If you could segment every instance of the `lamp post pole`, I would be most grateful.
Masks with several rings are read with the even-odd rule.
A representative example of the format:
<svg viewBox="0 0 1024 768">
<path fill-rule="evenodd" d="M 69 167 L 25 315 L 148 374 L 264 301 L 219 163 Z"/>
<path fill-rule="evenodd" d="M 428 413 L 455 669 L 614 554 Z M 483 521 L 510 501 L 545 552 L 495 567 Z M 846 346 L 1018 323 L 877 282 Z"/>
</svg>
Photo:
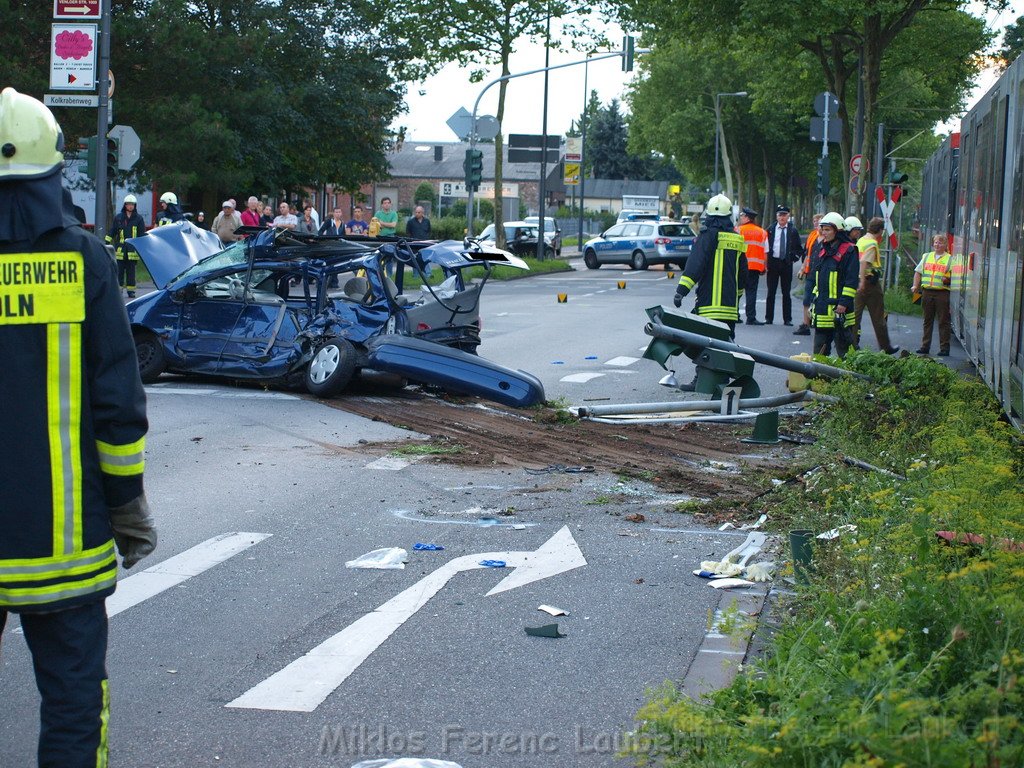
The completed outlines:
<svg viewBox="0 0 1024 768">
<path fill-rule="evenodd" d="M 722 130 L 721 124 L 720 103 L 719 104 L 720 97 L 726 96 L 731 97 L 747 97 L 749 93 L 745 92 L 716 93 L 714 102 L 715 124 L 715 146 L 714 169 L 714 185 L 713 193 L 718 194 L 721 190 L 719 179 L 719 151 L 720 137 Z"/>
</svg>

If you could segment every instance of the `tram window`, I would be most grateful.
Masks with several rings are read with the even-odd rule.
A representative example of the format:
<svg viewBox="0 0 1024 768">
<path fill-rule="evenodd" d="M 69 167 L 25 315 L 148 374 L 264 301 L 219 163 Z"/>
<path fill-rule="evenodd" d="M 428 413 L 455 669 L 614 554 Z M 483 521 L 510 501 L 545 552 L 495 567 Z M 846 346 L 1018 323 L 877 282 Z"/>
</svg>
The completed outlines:
<svg viewBox="0 0 1024 768">
<path fill-rule="evenodd" d="M 982 249 L 987 223 L 987 207 L 985 198 L 989 191 L 986 182 L 991 176 L 992 146 L 992 114 L 989 112 L 983 116 L 977 129 L 973 163 L 972 197 L 968 203 L 973 209 L 971 218 L 970 235 L 972 241 Z"/>
<path fill-rule="evenodd" d="M 1008 120 L 1008 97 L 1003 97 L 997 104 L 995 111 L 994 124 L 995 131 L 993 151 L 993 164 L 990 176 L 991 181 L 990 200 L 988 207 L 989 231 L 988 230 L 989 247 L 998 248 L 1001 244 L 1001 229 L 1002 205 L 1004 197 L 1006 169 L 1006 152 Z"/>
</svg>

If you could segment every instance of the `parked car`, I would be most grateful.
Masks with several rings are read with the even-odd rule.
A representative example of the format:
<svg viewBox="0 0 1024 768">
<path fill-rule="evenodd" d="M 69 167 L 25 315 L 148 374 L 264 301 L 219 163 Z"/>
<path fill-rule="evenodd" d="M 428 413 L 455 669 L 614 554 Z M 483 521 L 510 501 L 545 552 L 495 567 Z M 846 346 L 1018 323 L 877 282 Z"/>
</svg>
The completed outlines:
<svg viewBox="0 0 1024 768">
<path fill-rule="evenodd" d="M 662 218 L 657 212 L 626 209 L 619 212 L 617 216 L 617 223 L 629 221 L 639 221 L 643 220 L 658 221 Z"/>
<path fill-rule="evenodd" d="M 397 373 L 517 407 L 543 401 L 543 387 L 533 376 L 478 358 L 480 294 L 494 264 L 529 269 L 525 262 L 511 254 L 456 242 L 382 243 L 253 228 L 248 239 L 223 247 L 216 236 L 182 221 L 129 240 L 146 265 L 158 290 L 126 304 L 144 382 L 153 382 L 164 372 L 191 373 L 285 385 L 303 384 L 314 396 L 331 397 L 341 392 L 359 369 L 367 368 Z M 424 285 L 414 293 L 402 292 L 408 274 L 423 275 L 438 268 L 446 278 L 439 286 Z M 468 284 L 462 270 L 483 265 L 485 278 Z M 395 266 L 394 281 L 386 275 L 388 262 Z"/>
<path fill-rule="evenodd" d="M 531 224 L 524 221 L 511 221 L 503 224 L 507 249 L 518 256 L 535 256 L 537 252 L 538 233 L 537 224 Z M 493 223 L 487 225 L 477 239 L 482 246 L 493 248 L 495 244 L 495 228 Z M 555 256 L 555 249 L 546 239 L 545 256 L 550 258 Z"/>
<path fill-rule="evenodd" d="M 696 237 L 688 224 L 676 222 L 641 221 L 616 223 L 601 235 L 586 242 L 584 246 L 584 263 L 590 269 L 598 269 L 603 264 L 628 264 L 633 269 L 640 270 L 647 269 L 650 264 L 676 264 L 683 269 Z"/>
<path fill-rule="evenodd" d="M 545 217 L 544 230 L 544 235 L 545 243 L 553 248 L 556 256 L 560 256 L 562 248 L 562 234 L 561 229 L 556 219 L 552 217 Z M 527 224 L 531 224 L 539 228 L 539 216 L 527 216 L 524 220 Z"/>
</svg>

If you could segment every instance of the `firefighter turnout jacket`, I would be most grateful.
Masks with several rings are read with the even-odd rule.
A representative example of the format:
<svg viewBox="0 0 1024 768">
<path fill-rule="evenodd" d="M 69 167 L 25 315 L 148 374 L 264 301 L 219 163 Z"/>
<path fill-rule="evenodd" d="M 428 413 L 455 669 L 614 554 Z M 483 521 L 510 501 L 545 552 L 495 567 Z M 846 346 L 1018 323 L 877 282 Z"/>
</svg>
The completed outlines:
<svg viewBox="0 0 1024 768">
<path fill-rule="evenodd" d="M 130 246 L 124 245 L 127 239 L 136 237 L 146 234 L 145 221 L 136 209 L 129 215 L 125 207 L 114 217 L 113 226 L 110 232 L 106 237 L 106 242 L 114 246 L 117 258 L 127 258 L 133 260 L 138 260 L 139 256 L 136 250 Z"/>
<path fill-rule="evenodd" d="M 811 278 L 813 286 L 810 308 L 813 327 L 830 330 L 834 329 L 836 317 L 835 311 L 836 305 L 843 305 L 847 311 L 842 324 L 851 326 L 854 322 L 854 302 L 859 282 L 859 258 L 856 246 L 847 239 L 838 237 L 830 242 L 818 241 L 819 246 L 811 268 Z"/>
<path fill-rule="evenodd" d="M 739 300 L 746 282 L 748 269 L 743 236 L 731 230 L 728 217 L 709 217 L 706 228 L 701 231 L 695 242 L 676 292 L 684 297 L 693 289 L 696 293 L 695 314 L 717 320 L 735 322 L 739 320 Z"/>
<path fill-rule="evenodd" d="M 766 272 L 766 255 L 768 240 L 767 231 L 752 222 L 740 226 L 738 230 L 745 242 L 748 271 L 762 273 Z"/>
<path fill-rule="evenodd" d="M 0 384 L 5 398 L 0 414 L 0 489 L 0 609 L 27 612 L 50 612 L 97 600 L 114 591 L 117 569 L 109 510 L 127 503 L 143 494 L 144 438 L 147 428 L 144 395 L 130 329 L 118 287 L 115 264 L 99 240 L 75 225 L 41 233 L 34 241 L 0 241 Z"/>
</svg>

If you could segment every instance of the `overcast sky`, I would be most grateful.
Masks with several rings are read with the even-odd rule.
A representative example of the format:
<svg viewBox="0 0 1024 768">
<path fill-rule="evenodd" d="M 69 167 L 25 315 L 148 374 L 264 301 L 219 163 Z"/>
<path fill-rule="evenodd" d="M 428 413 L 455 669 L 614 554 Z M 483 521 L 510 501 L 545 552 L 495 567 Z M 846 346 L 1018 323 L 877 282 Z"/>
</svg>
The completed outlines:
<svg viewBox="0 0 1024 768">
<path fill-rule="evenodd" d="M 446 120 L 461 107 L 471 112 L 475 101 L 485 84 L 501 74 L 498 68 L 492 68 L 483 82 L 477 84 L 469 82 L 469 70 L 450 65 L 423 83 L 409 85 L 406 101 L 409 109 L 395 123 L 407 127 L 407 140 L 411 142 L 454 141 L 458 139 L 446 124 Z M 583 65 L 552 71 L 549 76 L 548 133 L 564 135 L 583 110 L 585 98 Z M 504 133 L 540 134 L 542 130 L 543 73 L 509 80 L 504 127 Z M 613 58 L 588 65 L 587 91 L 595 89 L 604 105 L 614 98 L 621 99 L 633 74 L 621 72 L 621 59 Z M 533 70 L 544 66 L 544 46 L 524 43 L 511 59 L 510 69 L 513 73 Z M 1005 12 L 985 14 L 989 24 L 998 31 L 1024 14 L 1024 0 L 1012 0 Z M 489 89 L 481 102 L 479 115 L 496 114 L 498 88 L 497 84 Z M 996 76 L 984 72 L 967 106 L 972 106 L 994 82 Z M 578 51 L 552 52 L 550 64 L 557 64 L 583 59 L 585 55 Z M 616 50 L 620 47 L 623 32 L 617 26 L 608 26 L 605 34 Z M 972 3 L 972 13 L 984 14 L 981 3 Z"/>
</svg>

